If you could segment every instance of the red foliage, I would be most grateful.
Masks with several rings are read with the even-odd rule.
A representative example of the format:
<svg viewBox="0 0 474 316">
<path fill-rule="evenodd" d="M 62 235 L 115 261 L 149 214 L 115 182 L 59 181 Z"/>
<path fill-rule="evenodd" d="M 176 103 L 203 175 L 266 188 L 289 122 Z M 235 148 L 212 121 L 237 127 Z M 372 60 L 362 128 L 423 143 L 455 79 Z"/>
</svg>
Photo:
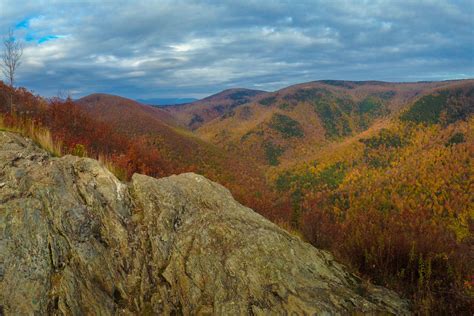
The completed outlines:
<svg viewBox="0 0 474 316">
<path fill-rule="evenodd" d="M 62 152 L 67 154 L 76 153 L 76 148 L 83 148 L 88 156 L 94 158 L 105 157 L 127 180 L 136 172 L 156 177 L 160 177 L 187 172 L 197 172 L 229 188 L 237 200 L 272 219 L 286 219 L 288 208 L 284 201 L 278 200 L 266 184 L 262 171 L 247 163 L 242 157 L 234 157 L 193 137 L 176 131 L 176 128 L 168 124 L 162 110 L 146 107 L 123 98 L 98 95 L 88 97 L 89 105 L 83 100 L 77 104 L 70 99 L 64 100 L 57 98 L 46 100 L 29 92 L 24 88 L 12 89 L 0 82 L 0 111 L 3 115 L 5 125 L 18 126 L 26 122 L 32 123 L 49 129 L 55 142 L 62 144 Z M 15 111 L 10 113 L 10 96 L 12 96 Z M 111 103 L 104 103 L 104 98 Z"/>
</svg>

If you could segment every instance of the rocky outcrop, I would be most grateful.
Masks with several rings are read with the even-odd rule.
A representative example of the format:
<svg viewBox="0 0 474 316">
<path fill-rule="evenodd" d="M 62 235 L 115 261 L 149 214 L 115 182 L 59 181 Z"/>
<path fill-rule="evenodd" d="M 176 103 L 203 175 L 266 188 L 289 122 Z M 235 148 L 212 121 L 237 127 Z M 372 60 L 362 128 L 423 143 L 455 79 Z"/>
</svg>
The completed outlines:
<svg viewBox="0 0 474 316">
<path fill-rule="evenodd" d="M 227 189 L 198 175 L 190 173 L 159 179 L 136 174 L 128 184 L 122 183 L 95 160 L 70 156 L 53 158 L 29 140 L 8 132 L 0 132 L 0 298 L 1 312 L 6 315 L 35 314 L 101 314 L 217 314 L 221 315 L 316 314 L 378 313 L 408 314 L 407 303 L 389 290 L 364 283 L 326 253 L 296 238 L 234 200 Z"/>
</svg>

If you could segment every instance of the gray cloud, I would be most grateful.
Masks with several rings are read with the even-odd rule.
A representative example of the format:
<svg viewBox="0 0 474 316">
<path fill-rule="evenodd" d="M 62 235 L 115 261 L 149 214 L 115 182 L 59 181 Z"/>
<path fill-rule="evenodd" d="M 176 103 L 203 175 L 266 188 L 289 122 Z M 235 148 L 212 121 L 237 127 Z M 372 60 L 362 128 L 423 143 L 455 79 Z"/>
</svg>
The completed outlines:
<svg viewBox="0 0 474 316">
<path fill-rule="evenodd" d="M 107 92 L 135 98 L 166 97 L 200 97 L 231 87 L 242 87 L 272 90 L 296 83 L 321 79 L 374 80 L 400 81 L 437 80 L 474 77 L 474 5 L 472 1 L 452 0 L 345 1 L 341 0 L 322 1 L 175 1 L 32 1 L 0 0 L 0 34 L 17 25 L 17 36 L 26 40 L 23 64 L 18 76 L 18 83 L 45 95 L 54 95 L 59 90 L 70 90 L 76 97 L 95 92 Z"/>
</svg>

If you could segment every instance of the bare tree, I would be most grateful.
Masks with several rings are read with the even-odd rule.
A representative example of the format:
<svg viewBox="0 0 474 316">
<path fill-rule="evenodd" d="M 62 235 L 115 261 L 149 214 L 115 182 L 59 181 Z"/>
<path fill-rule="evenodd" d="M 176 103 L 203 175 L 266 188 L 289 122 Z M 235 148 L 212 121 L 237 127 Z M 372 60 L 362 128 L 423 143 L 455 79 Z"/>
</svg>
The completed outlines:
<svg viewBox="0 0 474 316">
<path fill-rule="evenodd" d="M 5 76 L 8 80 L 11 87 L 13 87 L 16 72 L 21 63 L 21 58 L 23 54 L 23 47 L 22 43 L 16 40 L 14 36 L 13 29 L 10 28 L 7 37 L 3 41 L 4 49 L 2 57 L 2 71 Z"/>
<path fill-rule="evenodd" d="M 21 58 L 23 54 L 23 44 L 15 39 L 13 29 L 10 28 L 8 32 L 7 37 L 4 38 L 3 43 L 4 47 L 3 48 L 2 61 L 0 65 L 3 73 L 7 79 L 9 83 L 11 88 L 13 88 L 16 72 L 21 63 Z M 10 108 L 13 112 L 13 97 L 14 96 L 10 95 Z"/>
</svg>

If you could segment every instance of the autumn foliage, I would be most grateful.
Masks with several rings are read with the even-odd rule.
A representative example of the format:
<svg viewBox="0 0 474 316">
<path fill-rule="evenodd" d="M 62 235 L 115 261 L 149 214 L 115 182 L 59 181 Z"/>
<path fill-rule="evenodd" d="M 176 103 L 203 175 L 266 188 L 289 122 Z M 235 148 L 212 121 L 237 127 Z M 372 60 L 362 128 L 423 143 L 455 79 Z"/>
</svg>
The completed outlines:
<svg viewBox="0 0 474 316">
<path fill-rule="evenodd" d="M 470 84 L 459 89 L 438 91 L 422 97 L 382 125 L 369 128 L 368 113 L 384 114 L 389 113 L 372 99 L 364 99 L 355 115 L 367 131 L 361 136 L 353 135 L 343 140 L 335 141 L 320 149 L 316 159 L 288 168 L 268 167 L 264 169 L 238 148 L 232 148 L 229 152 L 204 142 L 190 134 L 155 118 L 156 110 L 145 108 L 141 114 L 130 108 L 104 109 L 99 116 L 70 100 L 53 99 L 46 100 L 21 88 L 13 90 L 0 82 L 0 112 L 4 126 L 25 131 L 31 136 L 35 128 L 50 133 L 57 152 L 97 158 L 102 161 L 122 179 L 127 181 L 135 172 L 157 177 L 191 171 L 200 173 L 229 188 L 237 200 L 284 226 L 297 232 L 315 246 L 331 250 L 339 259 L 373 282 L 393 289 L 414 301 L 413 311 L 420 314 L 470 314 L 474 309 L 474 194 L 474 126 L 473 107 L 474 89 Z M 296 141 L 305 135 L 297 121 L 289 116 L 280 115 L 272 117 L 270 130 L 282 134 L 287 141 Z M 266 154 L 278 164 L 280 146 L 266 142 Z M 321 112 L 327 108 L 340 111 L 334 106 L 338 100 L 321 98 Z M 344 134 L 342 125 L 334 127 L 334 135 Z M 13 94 L 14 112 L 6 105 Z M 260 100 L 268 107 L 274 99 Z M 336 124 L 327 118 L 327 124 Z M 239 151 L 241 156 L 230 155 Z M 129 120 L 120 120 L 121 115 Z"/>
<path fill-rule="evenodd" d="M 265 178 L 263 173 L 240 157 L 234 157 L 226 154 L 217 148 L 174 128 L 164 125 L 159 121 L 151 119 L 154 109 L 146 108 L 151 113 L 138 113 L 125 107 L 113 110 L 122 116 L 109 112 L 96 115 L 70 99 L 53 98 L 48 100 L 34 95 L 23 88 L 13 89 L 0 82 L 0 112 L 4 126 L 12 128 L 27 130 L 32 127 L 46 129 L 51 133 L 53 142 L 60 147 L 61 154 L 72 154 L 99 159 L 107 165 L 123 180 L 128 180 L 135 172 L 156 177 L 160 177 L 187 172 L 197 172 L 228 187 L 239 201 L 261 212 L 271 218 L 281 217 L 281 212 L 274 208 L 276 197 L 265 184 Z M 10 95 L 13 96 L 14 112 L 9 111 Z M 107 121 L 104 116 L 112 120 Z M 30 132 L 26 136 L 33 136 Z"/>
<path fill-rule="evenodd" d="M 473 240 L 474 224 L 474 176 L 473 172 L 474 144 L 474 117 L 444 127 L 438 124 L 426 125 L 411 125 L 395 121 L 386 129 L 379 130 L 371 137 L 360 139 L 357 150 L 344 160 L 327 165 L 323 162 L 303 166 L 279 175 L 275 186 L 290 190 L 289 198 L 294 201 L 292 213 L 297 215 L 296 224 L 310 242 L 319 247 L 329 249 L 345 262 L 376 283 L 397 290 L 414 300 L 416 313 L 467 314 L 472 310 L 474 264 Z"/>
</svg>

